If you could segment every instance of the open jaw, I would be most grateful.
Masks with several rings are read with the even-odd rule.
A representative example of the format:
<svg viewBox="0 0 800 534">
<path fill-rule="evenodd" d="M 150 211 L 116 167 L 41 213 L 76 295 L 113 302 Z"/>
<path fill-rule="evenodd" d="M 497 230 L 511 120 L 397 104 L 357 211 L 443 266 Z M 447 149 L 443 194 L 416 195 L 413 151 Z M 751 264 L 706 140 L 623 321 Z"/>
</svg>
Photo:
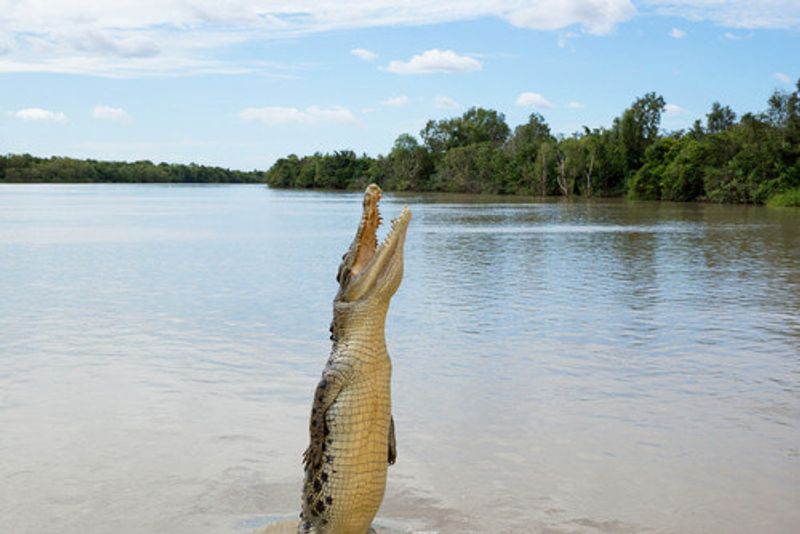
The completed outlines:
<svg viewBox="0 0 800 534">
<path fill-rule="evenodd" d="M 411 214 L 408 208 L 404 207 L 399 215 L 392 220 L 390 230 L 382 242 L 378 242 L 377 231 L 382 222 L 379 207 L 382 191 L 376 184 L 370 184 L 367 188 L 364 195 L 362 216 L 356 236 L 351 248 L 352 262 L 349 267 L 349 286 L 361 286 L 362 293 L 375 283 L 380 276 L 388 272 L 393 262 L 402 261 L 402 248 Z"/>
</svg>

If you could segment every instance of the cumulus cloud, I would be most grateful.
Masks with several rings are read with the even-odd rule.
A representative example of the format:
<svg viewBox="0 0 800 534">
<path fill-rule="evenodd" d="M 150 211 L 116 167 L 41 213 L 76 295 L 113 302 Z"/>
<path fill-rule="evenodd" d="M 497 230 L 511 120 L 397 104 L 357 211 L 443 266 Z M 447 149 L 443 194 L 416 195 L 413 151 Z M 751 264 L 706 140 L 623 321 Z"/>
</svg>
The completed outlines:
<svg viewBox="0 0 800 534">
<path fill-rule="evenodd" d="M 781 83 L 791 85 L 793 82 L 792 78 L 788 75 L 782 72 L 776 72 L 774 75 L 775 79 Z"/>
<path fill-rule="evenodd" d="M 629 0 L 538 0 L 532 2 L 518 3 L 513 7 L 509 4 L 507 14 L 504 18 L 514 25 L 525 28 L 541 30 L 556 30 L 579 24 L 589 33 L 599 35 L 606 34 L 612 31 L 616 25 L 633 17 L 637 10 Z"/>
<path fill-rule="evenodd" d="M 795 0 L 761 0 L 757 1 L 745 0 L 644 0 L 643 5 L 652 9 L 656 14 L 679 17 L 693 21 L 708 21 L 731 28 L 754 29 L 779 29 L 800 28 L 800 3 Z"/>
<path fill-rule="evenodd" d="M 318 124 L 329 123 L 353 125 L 359 123 L 354 114 L 347 108 L 340 106 L 325 108 L 317 106 L 311 106 L 303 110 L 292 107 L 285 107 L 269 106 L 257 108 L 246 108 L 239 113 L 239 117 L 246 122 L 259 122 L 270 126 L 294 124 Z"/>
<path fill-rule="evenodd" d="M 462 106 L 455 100 L 447 96 L 436 96 L 434 100 L 434 104 L 436 108 L 441 109 L 457 109 Z"/>
<path fill-rule="evenodd" d="M 676 115 L 683 114 L 686 110 L 679 106 L 671 103 L 667 103 L 664 107 L 665 114 L 670 115 Z"/>
<path fill-rule="evenodd" d="M 35 108 L 29 108 L 21 109 L 13 113 L 13 116 L 21 120 L 31 122 L 64 122 L 67 120 L 67 116 L 62 112 L 54 112 L 49 110 L 33 107 Z"/>
<path fill-rule="evenodd" d="M 350 53 L 355 56 L 363 60 L 368 62 L 373 61 L 378 57 L 378 54 L 369 50 L 361 48 L 351 49 Z"/>
<path fill-rule="evenodd" d="M 401 107 L 406 105 L 410 102 L 408 96 L 404 95 L 400 95 L 395 97 L 391 97 L 383 101 L 382 104 L 389 107 Z"/>
<path fill-rule="evenodd" d="M 522 92 L 517 98 L 515 104 L 520 107 L 550 108 L 552 108 L 553 104 L 541 94 L 533 92 Z"/>
<path fill-rule="evenodd" d="M 391 61 L 386 69 L 390 72 L 403 75 L 444 73 L 477 71 L 482 69 L 482 63 L 474 58 L 466 55 L 460 55 L 451 50 L 430 49 L 421 54 L 415 55 L 408 61 Z"/>
<path fill-rule="evenodd" d="M 111 107 L 103 105 L 99 105 L 94 108 L 92 114 L 93 118 L 101 120 L 107 120 L 121 122 L 126 122 L 130 121 L 130 116 L 124 109 Z"/>
<path fill-rule="evenodd" d="M 687 32 L 678 28 L 671 28 L 673 29 L 669 32 L 669 36 L 675 39 L 681 39 L 687 36 Z"/>
<path fill-rule="evenodd" d="M 571 101 L 567 103 L 567 107 L 571 109 L 581 109 L 585 108 L 585 104 L 575 101 Z"/>
</svg>

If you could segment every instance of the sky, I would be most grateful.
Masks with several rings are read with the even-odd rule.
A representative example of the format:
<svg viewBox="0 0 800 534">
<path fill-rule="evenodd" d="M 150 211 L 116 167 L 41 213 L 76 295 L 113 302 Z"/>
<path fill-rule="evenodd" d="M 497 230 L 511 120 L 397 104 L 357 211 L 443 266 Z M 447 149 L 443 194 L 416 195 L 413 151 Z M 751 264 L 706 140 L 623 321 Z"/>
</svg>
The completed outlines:
<svg viewBox="0 0 800 534">
<path fill-rule="evenodd" d="M 800 0 L 437 0 L 197 0 L 0 0 L 0 152 L 116 160 L 147 160 L 216 165 L 238 169 L 266 169 L 280 156 L 347 149 L 374 156 L 387 153 L 400 133 L 418 134 L 428 120 L 458 116 L 473 105 L 502 111 L 512 129 L 534 112 L 544 115 L 554 133 L 568 135 L 585 127 L 606 126 L 638 97 L 652 90 L 664 96 L 667 106 L 661 125 L 666 130 L 687 128 L 718 100 L 738 113 L 763 110 L 772 91 L 792 89 L 800 74 Z"/>
</svg>

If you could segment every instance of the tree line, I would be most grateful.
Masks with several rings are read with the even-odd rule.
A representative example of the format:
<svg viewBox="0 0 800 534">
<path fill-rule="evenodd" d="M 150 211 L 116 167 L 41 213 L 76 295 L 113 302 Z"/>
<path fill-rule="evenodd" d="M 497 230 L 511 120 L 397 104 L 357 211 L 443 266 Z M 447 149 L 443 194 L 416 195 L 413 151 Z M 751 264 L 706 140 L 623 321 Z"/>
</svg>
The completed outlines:
<svg viewBox="0 0 800 534">
<path fill-rule="evenodd" d="M 690 129 L 666 132 L 659 127 L 667 102 L 653 91 L 635 100 L 608 128 L 586 128 L 570 136 L 554 136 L 542 115 L 533 112 L 526 123 L 511 130 L 502 113 L 474 106 L 459 117 L 428 121 L 417 137 L 406 133 L 399 136 L 388 154 L 373 158 L 347 150 L 303 156 L 291 155 L 276 161 L 266 173 L 266 181 L 271 187 L 292 188 L 358 189 L 372 182 L 394 191 L 432 191 L 523 195 L 602 196 L 627 196 L 633 199 L 688 201 L 697 200 L 730 203 L 763 203 L 771 198 L 800 198 L 800 85 L 791 91 L 775 91 L 768 100 L 766 111 L 737 116 L 730 107 L 715 102 L 703 121 L 698 119 Z"/>
<path fill-rule="evenodd" d="M 0 156 L 0 182 L 15 183 L 84 183 L 102 182 L 123 183 L 264 183 L 265 173 L 257 171 L 241 171 L 209 166 L 160 163 L 156 164 L 150 161 L 122 162 L 110 161 L 83 160 L 64 157 L 38 158 L 28 154 Z"/>
</svg>

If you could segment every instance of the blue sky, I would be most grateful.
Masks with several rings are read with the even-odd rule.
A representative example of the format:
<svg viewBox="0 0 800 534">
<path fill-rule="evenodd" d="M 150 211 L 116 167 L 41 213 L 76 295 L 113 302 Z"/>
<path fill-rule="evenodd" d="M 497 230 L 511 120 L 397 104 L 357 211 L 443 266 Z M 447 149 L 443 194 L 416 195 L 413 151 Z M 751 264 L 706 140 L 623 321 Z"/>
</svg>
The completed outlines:
<svg viewBox="0 0 800 534">
<path fill-rule="evenodd" d="M 663 94 L 669 106 L 661 125 L 668 130 L 687 127 L 717 100 L 739 112 L 763 110 L 774 89 L 790 89 L 800 72 L 800 1 L 630 0 L 442 1 L 252 0 L 108 0 L 0 0 L 0 152 L 129 160 L 192 162 L 245 169 L 265 168 L 282 155 L 349 149 L 374 155 L 387 152 L 399 133 L 417 134 L 427 120 L 458 115 L 474 104 L 503 111 L 512 129 L 534 111 L 543 114 L 555 133 L 570 134 L 584 126 L 605 126 L 636 98 L 649 90 Z"/>
</svg>

